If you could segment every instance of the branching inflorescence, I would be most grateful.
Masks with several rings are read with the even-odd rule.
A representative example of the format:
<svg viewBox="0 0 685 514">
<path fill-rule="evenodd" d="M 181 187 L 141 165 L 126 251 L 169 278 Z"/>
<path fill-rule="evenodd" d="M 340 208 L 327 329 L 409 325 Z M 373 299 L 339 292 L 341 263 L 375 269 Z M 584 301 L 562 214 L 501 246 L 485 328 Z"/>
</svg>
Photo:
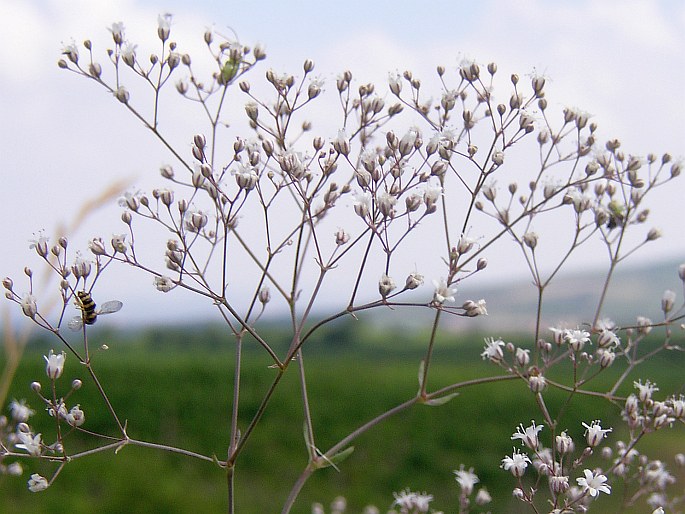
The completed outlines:
<svg viewBox="0 0 685 514">
<path fill-rule="evenodd" d="M 511 438 L 521 443 L 500 465 L 514 476 L 514 495 L 536 512 L 586 512 L 600 494 L 610 494 L 613 483 L 621 479 L 636 485 L 627 505 L 647 498 L 653 509 L 673 509 L 677 501 L 665 493 L 673 478 L 664 463 L 639 454 L 636 446 L 649 433 L 683 423 L 685 400 L 676 394 L 652 397 L 658 390 L 652 382 L 635 382 L 636 393 L 621 397 L 619 390 L 636 367 L 660 351 L 677 350 L 672 331 L 684 314 L 669 290 L 662 299 L 663 319 L 655 322 L 639 316 L 634 326 L 618 326 L 603 316 L 604 301 L 616 266 L 638 248 L 660 237 L 659 230 L 647 227 L 646 195 L 680 175 L 682 165 L 669 155 L 640 157 L 624 154 L 617 139 L 600 146 L 587 112 L 565 108 L 558 122 L 549 112 L 544 77 L 511 75 L 508 99 L 500 104 L 493 95 L 498 66 L 463 62 L 453 74 L 441 65 L 436 71 L 441 88 L 436 103 L 410 71 L 389 76 L 389 93 L 369 84 L 355 86 L 349 71 L 335 81 L 340 110 L 335 137 L 311 136 L 313 124 L 304 118 L 322 98 L 323 83 L 313 75 L 314 62 L 304 61 L 302 78 L 267 70 L 263 94 L 245 78 L 266 54 L 209 31 L 203 35 L 215 71 L 204 81 L 190 58 L 170 38 L 170 17 L 159 17 L 160 50 L 146 61 L 125 37 L 123 23 L 111 26 L 114 48 L 107 51 L 111 73 L 97 62 L 91 41 L 65 47 L 59 66 L 106 89 L 168 149 L 174 161 L 159 170 L 167 185 L 149 193 L 131 193 L 122 198 L 124 231 L 107 242 L 97 237 L 89 242 L 90 256 L 69 256 L 66 237 L 52 246 L 41 233 L 32 248 L 59 279 L 61 306 L 57 317 L 44 314 L 33 291 L 31 269 L 26 268 L 29 288 L 22 294 L 10 278 L 3 280 L 7 298 L 20 306 L 26 316 L 58 339 L 64 349 L 46 356 L 49 391 L 34 381 L 32 388 L 53 419 L 54 442 L 27 424 L 34 412 L 24 401 L 11 403 L 11 421 L 3 419 L 0 449 L 4 472 L 17 473 L 17 458 L 34 457 L 56 462 L 57 470 L 49 480 L 33 473 L 28 486 L 33 492 L 47 488 L 68 462 L 98 452 L 136 444 L 217 463 L 228 474 L 229 512 L 234 510 L 235 467 L 286 372 L 295 367 L 300 378 L 308 463 L 282 507 L 289 512 L 308 477 L 318 469 L 338 465 L 351 453 L 353 440 L 389 417 L 416 404 L 443 405 L 464 388 L 501 381 L 525 381 L 542 416 L 527 427 L 521 424 Z M 181 448 L 132 439 L 94 369 L 88 329 L 100 313 L 115 312 L 121 304 L 113 300 L 98 310 L 91 297 L 100 276 L 116 262 L 148 273 L 159 292 L 186 289 L 219 313 L 235 347 L 234 384 L 230 428 L 223 457 L 203 455 Z M 304 355 L 315 331 L 340 317 L 387 308 L 424 310 L 432 313 L 416 395 L 367 422 L 328 449 L 318 448 L 318 433 L 326 428 L 316 426 L 309 402 Z M 436 338 L 445 315 L 471 318 L 488 314 L 485 299 L 457 299 L 459 283 L 487 269 L 487 252 L 501 239 L 520 251 L 538 292 L 535 331 L 527 347 L 488 337 L 481 357 L 498 368 L 495 374 L 432 390 L 428 385 Z M 543 294 L 572 254 L 589 241 L 600 241 L 606 249 L 609 270 L 593 316 L 585 328 L 543 327 Z M 589 396 L 603 398 L 621 412 L 629 437 L 605 446 L 613 431 L 594 419 L 584 423 L 586 442 L 573 441 L 546 402 L 546 391 L 553 388 L 566 394 L 566 404 Z M 247 334 L 255 339 L 271 360 L 272 383 L 249 424 L 239 427 L 242 344 Z M 63 367 L 71 358 L 79 361 L 100 393 L 118 431 L 117 438 L 88 431 L 84 411 L 70 400 L 83 383 L 75 380 L 65 393 L 59 386 Z M 161 93 L 172 87 L 204 114 L 204 124 L 189 146 L 173 144 L 160 120 L 167 98 Z M 259 321 L 274 296 L 288 308 L 291 344 L 281 353 L 261 333 Z M 555 215 L 570 236 L 556 262 L 540 262 L 542 220 Z M 169 235 L 164 253 L 165 269 L 140 257 L 137 228 L 145 222 Z M 485 489 L 473 490 L 479 477 L 462 467 L 454 472 L 461 490 L 460 513 L 491 500 Z M 427 512 L 433 496 L 406 490 L 395 494 L 394 506 L 401 512 Z M 523 187 L 504 171 L 519 145 L 530 150 Z M 226 107 L 241 102 L 246 98 L 244 135 L 224 126 Z M 592 380 L 609 367 L 624 369 L 608 390 L 592 389 Z M 91 437 L 102 442 L 96 449 L 72 454 L 69 436 Z M 336 289 L 337 307 L 322 316 L 316 307 L 331 286 Z M 432 293 L 424 294 L 422 268 L 434 273 Z M 148 88 L 151 109 L 140 98 L 134 79 Z M 661 344 L 644 344 L 646 335 L 661 330 Z M 403 270 L 406 253 L 416 258 L 415 272 Z M 69 324 L 80 332 L 79 343 L 63 329 Z M 247 274 L 251 289 L 231 287 Z M 74 302 L 79 310 L 75 321 L 66 319 Z M 562 377 L 549 371 L 571 365 Z M 417 239 L 426 251 L 416 254 Z M 599 453 L 605 460 L 588 462 Z M 685 264 L 678 272 L 685 282 Z"/>
</svg>

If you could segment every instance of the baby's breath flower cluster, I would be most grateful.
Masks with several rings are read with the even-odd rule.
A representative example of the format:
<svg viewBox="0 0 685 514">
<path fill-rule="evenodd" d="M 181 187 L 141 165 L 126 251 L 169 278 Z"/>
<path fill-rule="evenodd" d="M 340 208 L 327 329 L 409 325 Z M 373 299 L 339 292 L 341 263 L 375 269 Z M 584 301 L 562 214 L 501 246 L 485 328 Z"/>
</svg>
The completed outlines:
<svg viewBox="0 0 685 514">
<path fill-rule="evenodd" d="M 676 502 L 665 491 L 673 478 L 660 461 L 638 454 L 637 445 L 646 435 L 683 423 L 685 406 L 682 394 L 652 398 L 658 390 L 651 380 L 638 380 L 635 393 L 621 397 L 628 376 L 645 360 L 662 351 L 675 351 L 674 328 L 685 312 L 675 292 L 668 290 L 660 300 L 663 321 L 638 316 L 633 326 L 618 326 L 601 316 L 615 267 L 639 248 L 658 239 L 662 232 L 649 224 L 648 194 L 679 176 L 683 165 L 669 155 L 640 157 L 624 153 L 618 140 L 599 143 L 597 125 L 586 112 L 571 107 L 555 114 L 547 102 L 544 77 L 511 75 L 501 101 L 494 93 L 500 82 L 497 65 L 464 61 L 453 70 L 438 65 L 439 92 L 429 91 L 411 71 L 390 74 L 387 87 L 355 82 L 351 72 L 343 71 L 329 87 L 341 109 L 338 117 L 325 109 L 326 83 L 314 74 L 315 62 L 305 59 L 300 76 L 268 69 L 260 81 L 250 75 L 266 55 L 260 46 L 252 48 L 208 30 L 203 35 L 210 67 L 183 52 L 172 38 L 172 18 L 163 14 L 157 21 L 158 48 L 146 58 L 126 34 L 123 22 L 111 25 L 112 43 L 101 65 L 91 41 L 66 46 L 57 65 L 108 90 L 117 105 L 135 115 L 172 155 L 159 171 L 163 184 L 149 192 L 129 191 L 120 198 L 122 229 L 107 237 L 95 236 L 88 243 L 89 256 L 69 256 L 66 237 L 53 244 L 41 233 L 30 246 L 55 276 L 61 301 L 57 317 L 47 313 L 33 287 L 33 270 L 26 268 L 27 285 L 19 287 L 10 277 L 2 281 L 7 296 L 31 321 L 56 336 L 63 348 L 45 356 L 50 394 L 36 381 L 32 387 L 58 428 L 55 442 L 49 443 L 26 423 L 34 412 L 22 401 L 11 404 L 12 420 L 0 418 L 0 470 L 13 475 L 23 471 L 16 458 L 29 456 L 60 463 L 52 480 L 31 474 L 29 490 L 44 490 L 72 457 L 65 435 L 99 436 L 84 429 L 85 413 L 68 398 L 82 386 L 79 380 L 62 397 L 56 393 L 67 356 L 78 359 L 103 398 L 119 435 L 109 436 L 92 452 L 138 444 L 214 463 L 239 480 L 236 464 L 254 433 L 286 372 L 299 367 L 305 444 L 309 461 L 283 504 L 283 513 L 291 510 L 308 477 L 321 467 L 338 467 L 353 452 L 352 441 L 390 415 L 420 403 L 438 407 L 469 386 L 503 381 L 520 383 L 542 415 L 542 424 L 520 425 L 510 440 L 522 442 L 500 464 L 516 481 L 512 495 L 538 512 L 552 504 L 553 512 L 586 512 L 600 494 L 611 494 L 614 479 L 638 484 L 628 503 L 644 499 L 652 509 L 668 509 Z M 183 289 L 219 312 L 237 349 L 233 370 L 241 370 L 243 339 L 249 334 L 263 350 L 273 381 L 253 419 L 244 427 L 238 423 L 241 395 L 235 391 L 224 458 L 132 439 L 93 369 L 88 333 L 99 316 L 122 309 L 118 299 L 99 303 L 98 277 L 114 262 L 148 274 L 150 286 L 170 296 Z M 309 398 L 304 357 L 317 330 L 342 316 L 361 316 L 378 308 L 389 311 L 424 310 L 431 314 L 416 396 L 374 418 L 325 450 L 314 444 L 329 427 L 316 424 Z M 480 356 L 494 366 L 495 374 L 430 390 L 437 337 L 447 316 L 467 327 L 472 318 L 488 315 L 487 298 L 465 298 L 460 285 L 485 273 L 493 243 L 512 240 L 530 272 L 538 300 L 534 333 L 527 343 L 518 345 L 490 335 Z M 572 255 L 592 239 L 606 247 L 609 271 L 591 320 L 572 329 L 561 325 L 546 332 L 541 322 L 546 289 Z M 584 424 L 583 442 L 558 428 L 563 412 L 554 412 L 546 398 L 552 389 L 566 397 L 566 404 L 597 395 L 618 406 L 629 435 L 612 449 L 604 441 L 615 432 L 595 419 Z M 163 118 L 169 87 L 179 100 L 192 102 L 201 109 L 194 135 L 180 148 L 171 143 Z M 455 470 L 461 513 L 488 504 L 492 498 L 472 468 Z M 291 343 L 286 352 L 277 351 L 259 322 L 264 313 L 279 306 L 289 311 Z M 430 512 L 433 495 L 405 490 L 394 494 L 393 512 Z M 137 249 L 146 242 L 139 228 L 142 223 L 159 230 L 166 242 L 156 247 L 159 264 Z M 557 262 L 542 264 L 541 253 L 564 230 L 570 241 Z M 532 150 L 523 186 L 513 173 L 518 153 L 513 147 Z M 608 390 L 594 390 L 594 377 L 620 366 L 621 371 Z M 242 102 L 244 119 L 227 121 L 224 109 L 228 102 Z M 316 309 L 327 293 L 339 303 L 334 308 Z M 337 498 L 330 510 L 344 513 L 345 501 Z M 62 328 L 78 329 L 78 345 Z M 333 122 L 333 133 L 313 124 Z M 320 112 L 330 113 L 327 120 L 308 119 Z M 229 498 L 235 497 L 233 478 L 228 480 Z M 552 216 L 554 235 L 542 222 Z M 415 261 L 413 272 L 404 265 L 407 256 Z M 600 453 L 609 465 L 592 464 Z M 685 264 L 678 274 L 685 282 Z"/>
</svg>

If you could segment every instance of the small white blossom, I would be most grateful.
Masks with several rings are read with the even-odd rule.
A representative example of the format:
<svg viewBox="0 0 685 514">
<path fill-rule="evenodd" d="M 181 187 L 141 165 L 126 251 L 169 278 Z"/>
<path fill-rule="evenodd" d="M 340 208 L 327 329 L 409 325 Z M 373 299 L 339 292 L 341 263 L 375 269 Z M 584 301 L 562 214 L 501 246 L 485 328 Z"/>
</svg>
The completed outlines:
<svg viewBox="0 0 685 514">
<path fill-rule="evenodd" d="M 524 368 L 529 364 L 530 360 L 530 349 L 516 348 L 515 357 L 516 362 L 519 367 Z"/>
<path fill-rule="evenodd" d="M 546 388 L 547 384 L 546 380 L 544 376 L 538 373 L 539 374 L 531 374 L 528 379 L 529 387 L 533 393 L 540 393 Z"/>
<path fill-rule="evenodd" d="M 72 426 L 76 426 L 77 427 L 82 425 L 85 421 L 85 413 L 80 409 L 80 405 L 77 405 L 71 408 L 69 412 L 65 417 L 66 421 Z"/>
<path fill-rule="evenodd" d="M 577 478 L 576 480 L 578 484 L 582 489 L 585 494 L 589 492 L 590 496 L 595 497 L 601 492 L 608 494 L 611 494 L 611 486 L 606 485 L 607 477 L 599 473 L 595 474 L 590 469 L 584 469 L 584 477 Z"/>
<path fill-rule="evenodd" d="M 653 392 L 657 391 L 660 389 L 648 379 L 643 386 L 641 379 L 637 382 L 634 382 L 634 387 L 638 389 L 638 397 L 641 402 L 644 402 L 651 399 Z"/>
<path fill-rule="evenodd" d="M 676 293 L 671 290 L 667 290 L 663 293 L 662 302 L 661 300 L 662 309 L 664 313 L 668 313 L 672 310 L 676 297 Z"/>
<path fill-rule="evenodd" d="M 424 278 L 421 274 L 415 271 L 409 274 L 405 282 L 405 289 L 412 290 L 417 288 L 423 284 Z"/>
<path fill-rule="evenodd" d="M 607 433 L 612 432 L 612 428 L 604 429 L 602 428 L 599 420 L 594 420 L 589 426 L 583 422 L 582 424 L 586 429 L 585 433 L 588 445 L 591 447 L 595 447 L 605 438 Z"/>
<path fill-rule="evenodd" d="M 112 34 L 115 44 L 120 45 L 123 43 L 124 26 L 123 22 L 116 22 L 112 24 L 111 29 L 109 29 Z"/>
<path fill-rule="evenodd" d="M 19 400 L 21 401 L 13 400 L 9 406 L 12 419 L 18 423 L 25 422 L 35 413 L 31 408 L 26 405 L 25 400 Z"/>
<path fill-rule="evenodd" d="M 26 450 L 29 454 L 33 456 L 37 456 L 41 455 L 42 448 L 41 443 L 41 437 L 42 437 L 40 433 L 33 436 L 30 432 L 26 432 L 18 431 L 17 436 L 20 442 L 19 444 L 15 444 L 15 447 L 21 449 Z"/>
<path fill-rule="evenodd" d="M 510 471 L 514 477 L 520 478 L 524 473 L 529 463 L 531 463 L 530 458 L 525 454 L 520 453 L 518 449 L 514 449 L 512 456 L 506 456 L 502 461 L 501 467 L 506 471 Z"/>
<path fill-rule="evenodd" d="M 477 301 L 467 300 L 462 306 L 465 312 L 468 317 L 475 317 L 488 314 L 486 302 L 483 298 Z"/>
<path fill-rule="evenodd" d="M 32 492 L 39 492 L 44 490 L 48 488 L 49 484 L 45 478 L 38 474 L 33 473 L 28 482 L 28 489 Z"/>
<path fill-rule="evenodd" d="M 37 313 L 37 306 L 36 297 L 31 294 L 25 294 L 22 299 L 21 303 L 21 307 L 24 314 L 30 318 L 34 318 Z"/>
<path fill-rule="evenodd" d="M 48 356 L 44 356 L 46 363 L 46 372 L 48 377 L 52 379 L 57 379 L 61 376 L 63 371 L 66 354 L 64 351 L 59 354 L 54 354 L 53 350 L 50 350 Z"/>
<path fill-rule="evenodd" d="M 390 218 L 394 217 L 395 211 L 394 207 L 398 199 L 393 195 L 387 192 L 381 192 L 377 197 L 377 202 L 379 210 L 384 216 Z"/>
<path fill-rule="evenodd" d="M 512 440 L 520 439 L 527 447 L 533 450 L 537 449 L 539 445 L 538 433 L 543 429 L 543 425 L 536 425 L 533 419 L 532 421 L 532 425 L 526 428 L 525 429 L 522 423 L 517 427 L 517 431 L 511 437 Z"/>
<path fill-rule="evenodd" d="M 366 191 L 359 193 L 355 194 L 354 209 L 356 214 L 361 217 L 364 218 L 368 217 L 371 211 L 372 205 L 372 196 L 371 192 Z"/>
<path fill-rule="evenodd" d="M 344 129 L 340 129 L 337 136 L 332 142 L 333 147 L 336 152 L 345 156 L 349 155 L 350 149 L 350 142 L 348 138 Z"/>
<path fill-rule="evenodd" d="M 35 249 L 38 255 L 42 257 L 46 257 L 48 253 L 48 248 L 49 238 L 40 231 L 38 236 L 31 240 L 30 239 L 29 249 Z"/>
<path fill-rule="evenodd" d="M 5 471 L 7 475 L 14 476 L 21 476 L 23 473 L 23 468 L 20 462 L 12 462 L 7 466 Z"/>
<path fill-rule="evenodd" d="M 379 281 L 379 286 L 378 284 L 379 291 L 382 297 L 386 298 L 396 287 L 395 281 L 388 275 L 384 274 Z"/>
<path fill-rule="evenodd" d="M 111 243 L 113 248 L 115 252 L 118 252 L 124 254 L 128 251 L 128 247 L 125 241 L 126 237 L 126 234 L 116 234 L 112 236 Z"/>
<path fill-rule="evenodd" d="M 576 352 L 581 351 L 586 343 L 590 342 L 590 336 L 589 332 L 583 330 L 577 329 L 572 330 L 566 330 L 564 333 L 564 339 L 571 349 Z"/>
<path fill-rule="evenodd" d="M 400 75 L 396 72 L 392 73 L 389 73 L 388 78 L 389 87 L 391 91 L 394 95 L 399 95 L 401 91 L 402 87 L 402 79 Z"/>
<path fill-rule="evenodd" d="M 449 286 L 444 278 L 441 278 L 440 281 L 433 280 L 433 284 L 435 288 L 433 300 L 435 304 L 442 304 L 446 301 L 455 302 L 454 294 L 456 293 L 457 289 Z"/>
<path fill-rule="evenodd" d="M 571 437 L 567 435 L 566 431 L 562 431 L 562 433 L 556 436 L 555 439 L 557 451 L 561 454 L 565 454 L 573 452 L 575 446 Z"/>
<path fill-rule="evenodd" d="M 170 26 L 172 18 L 172 15 L 168 13 L 162 15 L 158 15 L 158 35 L 161 40 L 165 41 L 169 38 L 170 32 Z"/>
<path fill-rule="evenodd" d="M 485 338 L 485 344 L 486 342 L 485 350 L 481 353 L 481 357 L 485 360 L 489 360 L 496 363 L 500 362 L 503 358 L 503 351 L 502 349 L 505 345 L 504 341 L 500 339 L 495 340 L 494 338 Z"/>
<path fill-rule="evenodd" d="M 455 478 L 461 488 L 464 495 L 469 496 L 473 491 L 475 484 L 479 482 L 479 479 L 475 473 L 473 473 L 473 468 L 470 468 L 468 471 L 464 470 L 464 466 L 462 464 L 459 470 L 454 470 Z"/>
<path fill-rule="evenodd" d="M 176 285 L 170 277 L 164 276 L 158 276 L 154 277 L 154 286 L 158 291 L 166 293 L 172 290 Z"/>
<path fill-rule="evenodd" d="M 257 185 L 259 178 L 257 171 L 253 166 L 245 164 L 240 164 L 233 172 L 238 186 L 242 189 L 249 191 L 253 189 Z"/>
</svg>

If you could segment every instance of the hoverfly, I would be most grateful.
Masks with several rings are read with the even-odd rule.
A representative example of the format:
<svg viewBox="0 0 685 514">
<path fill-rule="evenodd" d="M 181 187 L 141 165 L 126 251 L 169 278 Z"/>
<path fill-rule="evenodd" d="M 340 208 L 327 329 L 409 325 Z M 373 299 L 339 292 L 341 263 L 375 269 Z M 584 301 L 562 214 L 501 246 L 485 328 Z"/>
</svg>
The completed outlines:
<svg viewBox="0 0 685 514">
<path fill-rule="evenodd" d="M 96 304 L 89 293 L 85 291 L 76 291 L 76 305 L 81 311 L 81 315 L 73 317 L 68 323 L 68 327 L 72 330 L 79 330 L 84 324 L 91 325 L 96 322 L 98 315 L 110 314 L 119 311 L 123 305 L 121 301 L 115 300 L 104 302 L 100 309 L 96 309 Z"/>
</svg>

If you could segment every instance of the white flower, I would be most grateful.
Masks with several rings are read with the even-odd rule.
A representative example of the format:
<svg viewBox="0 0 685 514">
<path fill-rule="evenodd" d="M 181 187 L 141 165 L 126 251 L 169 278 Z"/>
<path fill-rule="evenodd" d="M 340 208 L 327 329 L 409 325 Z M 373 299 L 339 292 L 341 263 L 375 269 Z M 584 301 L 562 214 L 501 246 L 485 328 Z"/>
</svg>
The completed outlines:
<svg viewBox="0 0 685 514">
<path fill-rule="evenodd" d="M 398 72 L 389 73 L 388 77 L 389 87 L 391 91 L 394 95 L 399 95 L 401 91 L 402 87 L 402 79 Z"/>
<path fill-rule="evenodd" d="M 345 156 L 349 155 L 350 149 L 350 143 L 348 138 L 344 129 L 340 129 L 337 136 L 332 142 L 333 147 L 336 152 Z"/>
<path fill-rule="evenodd" d="M 576 479 L 578 485 L 582 488 L 584 493 L 589 492 L 590 496 L 595 497 L 601 492 L 608 494 L 611 494 L 611 487 L 605 484 L 607 480 L 607 477 L 599 473 L 595 475 L 591 470 L 585 468 L 584 473 L 585 476 Z"/>
<path fill-rule="evenodd" d="M 73 407 L 65 417 L 66 421 L 72 426 L 81 426 L 85 421 L 85 416 L 84 412 L 80 408 L 80 404 Z"/>
<path fill-rule="evenodd" d="M 122 103 L 127 104 L 130 98 L 130 94 L 126 88 L 125 86 L 121 85 L 120 86 L 116 88 L 113 92 L 114 97 Z"/>
<path fill-rule="evenodd" d="M 529 463 L 531 463 L 530 458 L 525 454 L 521 453 L 515 448 L 511 457 L 507 456 L 503 459 L 501 467 L 506 471 L 511 471 L 513 476 L 519 478 L 523 475 Z"/>
<path fill-rule="evenodd" d="M 124 254 L 127 252 L 128 247 L 125 240 L 126 238 L 126 234 L 114 234 L 111 239 L 111 243 L 115 253 L 118 252 Z"/>
<path fill-rule="evenodd" d="M 434 207 L 437 201 L 443 193 L 443 188 L 438 185 L 430 185 L 430 184 L 425 187 L 423 195 L 423 199 L 425 204 L 428 209 L 430 209 Z"/>
<path fill-rule="evenodd" d="M 44 490 L 48 488 L 49 484 L 45 478 L 38 474 L 33 473 L 28 482 L 28 487 L 31 492 L 39 492 Z"/>
<path fill-rule="evenodd" d="M 589 332 L 583 330 L 577 329 L 572 330 L 565 330 L 564 335 L 564 339 L 571 349 L 576 352 L 581 351 L 586 343 L 590 342 L 590 336 Z"/>
<path fill-rule="evenodd" d="M 26 405 L 25 400 L 19 400 L 21 401 L 13 400 L 10 404 L 10 409 L 11 415 L 14 421 L 18 423 L 24 422 L 25 423 L 35 412 Z"/>
<path fill-rule="evenodd" d="M 70 61 L 77 64 L 79 57 L 79 53 L 78 48 L 74 42 L 64 46 L 62 50 L 62 54 L 67 56 Z"/>
<path fill-rule="evenodd" d="M 476 496 L 475 501 L 476 504 L 481 506 L 491 502 L 492 498 L 487 489 L 483 488 L 480 488 Z"/>
<path fill-rule="evenodd" d="M 405 284 L 405 288 L 411 290 L 415 289 L 422 285 L 424 280 L 423 275 L 415 271 L 410 273 L 407 278 Z"/>
<path fill-rule="evenodd" d="M 490 338 L 485 338 L 486 345 L 484 350 L 481 354 L 482 360 L 489 360 L 496 363 L 501 361 L 503 358 L 503 352 L 502 348 L 506 344 L 500 339 L 495 340 L 493 336 Z"/>
<path fill-rule="evenodd" d="M 303 177 L 307 171 L 303 162 L 303 158 L 301 153 L 297 152 L 292 149 L 289 149 L 278 157 L 278 161 L 282 171 L 288 174 L 292 179 L 299 179 Z"/>
<path fill-rule="evenodd" d="M 48 252 L 48 246 L 49 238 L 42 233 L 42 230 L 38 236 L 31 240 L 30 239 L 29 249 L 35 249 L 38 255 L 42 257 L 47 256 Z"/>
<path fill-rule="evenodd" d="M 172 18 L 172 15 L 168 13 L 162 15 L 158 15 L 158 35 L 161 40 L 165 41 L 169 38 L 170 30 L 170 26 Z"/>
<path fill-rule="evenodd" d="M 380 212 L 386 217 L 392 218 L 395 213 L 394 207 L 396 203 L 397 199 L 395 196 L 387 192 L 381 192 L 377 197 L 377 202 Z"/>
<path fill-rule="evenodd" d="M 395 281 L 388 275 L 384 274 L 379 281 L 379 286 L 378 284 L 379 291 L 382 297 L 386 298 L 396 287 Z"/>
<path fill-rule="evenodd" d="M 256 185 L 258 181 L 259 177 L 257 171 L 253 166 L 245 164 L 240 164 L 237 169 L 233 171 L 236 181 L 237 185 L 242 189 L 249 191 L 253 189 Z"/>
<path fill-rule="evenodd" d="M 528 381 L 529 387 L 533 393 L 539 393 L 543 391 L 547 386 L 545 377 L 540 374 L 530 374 Z"/>
<path fill-rule="evenodd" d="M 54 354 L 53 350 L 50 350 L 48 356 L 44 356 L 46 363 L 46 372 L 48 377 L 54 380 L 59 378 L 62 374 L 66 355 L 64 351 L 59 354 Z"/>
<path fill-rule="evenodd" d="M 602 429 L 601 425 L 599 420 L 594 420 L 589 426 L 583 422 L 582 424 L 586 429 L 585 433 L 588 445 L 592 447 L 597 446 L 606 435 L 607 433 L 612 432 L 611 428 L 606 429 Z"/>
<path fill-rule="evenodd" d="M 113 25 L 109 29 L 112 34 L 114 42 L 119 46 L 123 41 L 124 26 L 123 22 L 116 22 L 111 24 Z"/>
<path fill-rule="evenodd" d="M 12 463 L 8 465 L 6 469 L 6 473 L 11 476 L 21 476 L 23 473 L 23 468 L 20 462 L 12 462 Z"/>
<path fill-rule="evenodd" d="M 530 361 L 530 349 L 516 348 L 515 357 L 516 363 L 522 368 L 526 367 Z"/>
<path fill-rule="evenodd" d="M 36 297 L 31 294 L 25 294 L 22 299 L 21 303 L 21 307 L 24 314 L 30 318 L 34 318 L 37 313 L 37 308 Z"/>
<path fill-rule="evenodd" d="M 644 402 L 651 399 L 653 392 L 660 390 L 656 385 L 650 382 L 650 380 L 646 380 L 646 382 L 643 386 L 641 379 L 637 382 L 634 382 L 634 387 L 638 389 L 638 397 L 641 402 Z"/>
<path fill-rule="evenodd" d="M 369 216 L 372 206 L 372 194 L 368 191 L 355 194 L 354 209 L 357 215 L 363 218 Z"/>
<path fill-rule="evenodd" d="M 673 307 L 676 297 L 676 293 L 671 290 L 667 290 L 663 293 L 662 302 L 661 300 L 662 310 L 666 313 L 671 311 Z"/>
<path fill-rule="evenodd" d="M 445 279 L 441 277 L 440 281 L 433 280 L 433 284 L 435 287 L 433 302 L 437 304 L 441 304 L 447 301 L 455 302 L 454 295 L 458 289 L 449 287 Z"/>
<path fill-rule="evenodd" d="M 403 157 L 409 154 L 414 150 L 417 139 L 420 137 L 420 132 L 418 128 L 414 127 L 408 130 L 403 136 L 400 141 L 398 147 L 400 154 Z"/>
<path fill-rule="evenodd" d="M 171 290 L 177 286 L 170 277 L 164 276 L 159 277 L 155 276 L 154 279 L 154 284 L 157 290 L 165 293 Z"/>
<path fill-rule="evenodd" d="M 597 341 L 597 345 L 601 348 L 612 347 L 616 347 L 620 346 L 620 340 L 618 336 L 611 330 L 607 329 L 602 329 L 598 337 Z"/>
<path fill-rule="evenodd" d="M 573 441 L 571 437 L 567 435 L 566 431 L 561 431 L 563 432 L 555 437 L 557 451 L 561 454 L 566 454 L 572 452 L 574 449 L 574 445 Z"/>
<path fill-rule="evenodd" d="M 483 299 L 477 301 L 467 300 L 462 306 L 462 308 L 465 309 L 465 312 L 468 317 L 475 317 L 488 314 L 486 301 Z"/>
<path fill-rule="evenodd" d="M 475 473 L 473 473 L 473 468 L 471 468 L 467 471 L 464 470 L 464 466 L 462 464 L 459 470 L 454 470 L 453 472 L 456 476 L 455 478 L 462 490 L 462 493 L 467 496 L 471 494 L 476 483 L 478 483 L 479 479 Z"/>
<path fill-rule="evenodd" d="M 33 456 L 37 456 L 41 455 L 41 435 L 40 433 L 34 436 L 30 432 L 26 432 L 18 431 L 17 436 L 21 443 L 15 445 L 16 448 L 22 449 L 26 450 L 29 454 Z"/>
<path fill-rule="evenodd" d="M 533 419 L 532 421 L 532 425 L 524 429 L 522 422 L 517 428 L 517 432 L 513 434 L 511 438 L 512 440 L 519 439 L 529 448 L 533 450 L 537 449 L 539 445 L 538 433 L 543 429 L 543 425 L 536 425 Z"/>
<path fill-rule="evenodd" d="M 127 42 L 122 48 L 121 53 L 121 57 L 124 62 L 129 66 L 133 67 L 136 57 L 136 51 L 137 45 L 133 45 Z"/>
</svg>

